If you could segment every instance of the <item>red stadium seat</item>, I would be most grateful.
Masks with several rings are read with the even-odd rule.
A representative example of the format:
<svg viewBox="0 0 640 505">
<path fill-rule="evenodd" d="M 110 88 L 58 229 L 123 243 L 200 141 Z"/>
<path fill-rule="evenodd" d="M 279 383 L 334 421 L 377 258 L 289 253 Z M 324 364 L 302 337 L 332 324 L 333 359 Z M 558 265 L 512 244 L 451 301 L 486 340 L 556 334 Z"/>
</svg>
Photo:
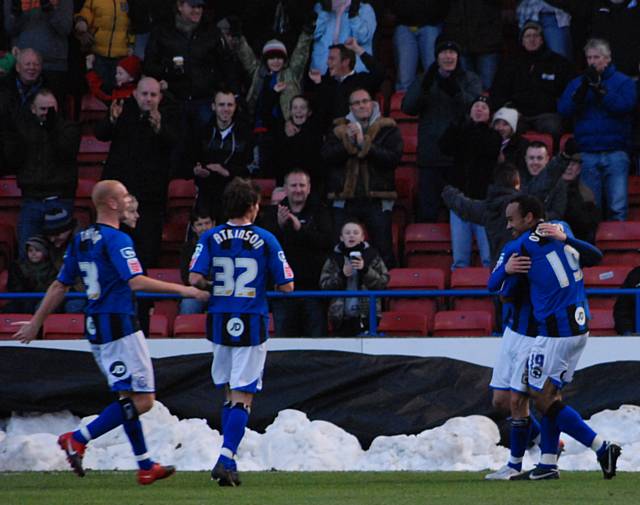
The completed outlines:
<svg viewBox="0 0 640 505">
<path fill-rule="evenodd" d="M 80 147 L 77 159 L 78 163 L 83 164 L 93 164 L 104 161 L 107 159 L 110 147 L 110 142 L 104 142 L 100 141 L 91 135 L 83 135 L 81 139 Z"/>
<path fill-rule="evenodd" d="M 628 178 L 628 203 L 630 207 L 636 207 L 640 206 L 640 175 L 630 175 Z"/>
<path fill-rule="evenodd" d="M 74 204 L 75 212 L 80 213 L 85 213 L 88 217 L 88 221 L 91 222 L 95 215 L 95 210 L 91 197 L 93 189 L 97 181 L 94 179 L 90 179 L 80 178 L 77 185 Z"/>
<path fill-rule="evenodd" d="M 181 274 L 179 269 L 175 268 L 151 268 L 147 270 L 147 276 L 157 280 L 182 284 Z"/>
<path fill-rule="evenodd" d="M 451 289 L 471 290 L 472 289 L 486 289 L 491 269 L 483 267 L 469 267 L 467 268 L 460 268 L 453 271 L 451 275 Z M 487 296 L 485 297 L 455 297 L 451 298 L 452 306 L 453 310 L 470 311 L 480 310 L 490 312 L 493 316 L 495 309 L 492 297 Z M 492 320 L 492 328 L 493 326 L 493 318 Z"/>
<path fill-rule="evenodd" d="M 188 223 L 172 222 L 164 224 L 162 236 L 162 248 L 160 254 L 159 265 L 164 268 L 175 268 L 179 266 L 179 254 L 181 249 L 185 242 L 187 234 Z"/>
<path fill-rule="evenodd" d="M 170 335 L 172 332 L 174 321 L 179 311 L 179 301 L 172 299 L 155 300 L 154 303 L 153 315 L 162 315 L 167 318 L 168 332 Z M 151 278 L 167 282 L 182 284 L 181 274 L 179 268 L 153 268 L 147 270 L 147 275 Z"/>
<path fill-rule="evenodd" d="M 175 179 L 170 181 L 168 189 L 168 197 L 167 210 L 168 222 L 173 222 L 188 223 L 191 210 L 194 207 L 197 189 L 193 180 Z"/>
<path fill-rule="evenodd" d="M 418 168 L 415 166 L 408 165 L 406 166 L 399 166 L 395 171 L 395 183 L 398 196 L 395 204 L 403 208 L 408 218 L 411 223 L 413 219 L 416 199 L 418 191 Z"/>
<path fill-rule="evenodd" d="M 25 314 L 8 313 L 4 314 L 0 314 L 0 340 L 11 340 L 12 335 L 21 327 L 15 323 L 30 321 L 33 316 L 32 314 Z"/>
<path fill-rule="evenodd" d="M 104 118 L 109 108 L 101 101 L 88 92 L 87 94 L 83 95 L 81 101 L 81 107 L 79 119 L 80 122 L 96 122 Z"/>
<path fill-rule="evenodd" d="M 417 117 L 403 113 L 401 109 L 402 101 L 404 98 L 406 92 L 397 92 L 392 94 L 390 98 L 390 105 L 389 116 L 398 122 L 417 122 Z"/>
<path fill-rule="evenodd" d="M 78 174 L 79 178 L 85 179 L 89 179 L 93 180 L 97 182 L 101 179 L 104 166 L 104 164 L 100 163 L 88 165 L 82 165 L 78 167 Z"/>
<path fill-rule="evenodd" d="M 612 309 L 596 308 L 590 310 L 591 315 L 591 319 L 589 322 L 589 332 L 590 336 L 609 336 L 616 335 L 613 313 Z"/>
<path fill-rule="evenodd" d="M 622 221 L 606 221 L 599 224 L 596 234 L 596 246 L 603 251 L 626 250 L 632 250 L 640 248 L 640 222 Z"/>
<path fill-rule="evenodd" d="M 85 330 L 85 319 L 83 314 L 50 314 L 45 320 L 43 327 L 43 339 L 48 340 L 73 339 L 80 339 L 84 338 Z"/>
<path fill-rule="evenodd" d="M 554 151 L 553 146 L 553 138 L 550 134 L 533 131 L 528 131 L 524 133 L 523 132 L 522 137 L 526 139 L 527 141 L 532 142 L 536 141 L 541 142 L 545 144 L 547 148 L 549 156 L 553 156 Z"/>
<path fill-rule="evenodd" d="M 435 268 L 396 268 L 389 271 L 390 278 L 387 289 L 392 290 L 442 290 L 445 286 L 445 274 L 441 269 Z M 420 313 L 426 315 L 429 323 L 431 323 L 437 309 L 437 304 L 443 300 L 442 299 L 431 298 L 389 298 L 388 303 L 389 310 L 395 312 L 405 312 Z"/>
<path fill-rule="evenodd" d="M 21 191 L 17 184 L 17 181 L 15 177 L 5 177 L 0 179 L 0 210 L 4 211 L 9 210 L 17 212 L 20 208 L 22 201 Z"/>
<path fill-rule="evenodd" d="M 460 311 L 454 310 L 436 312 L 433 330 L 433 335 L 442 337 L 455 336 L 487 336 L 492 334 L 492 313 L 485 311 Z"/>
<path fill-rule="evenodd" d="M 427 316 L 423 314 L 410 312 L 382 312 L 380 321 L 378 327 L 378 332 L 390 336 L 428 336 L 429 328 L 429 320 Z"/>
<path fill-rule="evenodd" d="M 606 266 L 587 267 L 583 269 L 585 287 L 589 288 L 617 288 L 621 287 L 627 275 L 633 267 L 632 265 L 612 265 Z M 589 295 L 589 307 L 595 309 L 607 309 L 612 310 L 617 295 L 603 296 L 599 296 Z"/>
<path fill-rule="evenodd" d="M 150 316 L 149 329 L 149 338 L 168 338 L 169 334 L 169 322 L 167 316 L 163 314 L 157 314 L 155 313 Z"/>
<path fill-rule="evenodd" d="M 265 205 L 270 204 L 271 196 L 276 186 L 276 179 L 256 178 L 252 178 L 252 181 L 258 185 L 260 189 L 261 193 L 261 200 Z"/>
<path fill-rule="evenodd" d="M 404 252 L 406 265 L 411 268 L 438 267 L 445 270 L 445 285 L 448 285 L 452 261 L 451 254 L 451 237 L 449 223 L 415 223 L 407 226 L 405 231 Z"/>
<path fill-rule="evenodd" d="M 201 338 L 205 336 L 206 330 L 206 322 L 207 314 L 191 314 L 189 315 L 178 315 L 174 322 L 174 329 L 173 333 L 175 338 Z"/>
<path fill-rule="evenodd" d="M 401 162 L 404 163 L 416 163 L 418 140 L 417 123 L 397 123 L 401 133 L 403 141 L 403 154 Z"/>
</svg>

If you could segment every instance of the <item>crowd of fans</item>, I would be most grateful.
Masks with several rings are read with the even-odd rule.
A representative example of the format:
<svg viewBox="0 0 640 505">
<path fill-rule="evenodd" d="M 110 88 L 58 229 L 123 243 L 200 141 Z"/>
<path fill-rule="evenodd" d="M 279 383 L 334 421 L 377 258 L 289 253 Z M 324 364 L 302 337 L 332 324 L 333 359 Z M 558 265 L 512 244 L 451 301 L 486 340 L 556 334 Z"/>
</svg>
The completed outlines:
<svg viewBox="0 0 640 505">
<path fill-rule="evenodd" d="M 638 131 L 637 79 L 640 73 L 640 5 L 634 0 L 321 0 L 133 0 L 114 2 L 99 0 L 3 0 L 4 54 L 0 61 L 0 175 L 16 177 L 23 196 L 17 224 L 17 259 L 10 269 L 9 290 L 42 291 L 53 278 L 65 246 L 77 225 L 73 217 L 81 132 L 89 128 L 98 140 L 111 142 L 101 178 L 119 180 L 136 196 L 136 217 L 130 230 L 145 269 L 159 266 L 170 179 L 194 179 L 197 193 L 181 261 L 183 271 L 198 235 L 226 217 L 220 195 L 234 176 L 276 179 L 281 199 L 266 205 L 257 222 L 278 236 L 295 271 L 297 289 L 382 289 L 389 280 L 387 270 L 400 264 L 392 244 L 392 215 L 398 197 L 394 173 L 403 158 L 403 138 L 399 126 L 377 100 L 380 95 L 402 92 L 401 110 L 417 122 L 417 209 L 406 209 L 411 219 L 420 222 L 450 221 L 454 270 L 472 265 L 472 240 L 476 240 L 482 266 L 491 266 L 506 239 L 504 208 L 512 196 L 523 192 L 543 199 L 548 219 L 568 220 L 578 237 L 592 241 L 599 220 L 627 220 L 627 184 Z M 327 308 L 321 300 L 293 299 L 273 303 L 275 326 L 279 335 L 326 334 Z M 330 302 L 331 326 L 342 335 L 366 331 L 366 304 L 348 298 Z M 73 114 L 87 91 L 109 107 L 103 119 L 92 125 L 79 124 Z M 527 141 L 521 134 L 530 130 L 551 135 L 553 145 Z M 31 312 L 36 304 L 17 300 L 3 310 Z M 204 309 L 184 302 L 181 311 L 192 314 Z M 80 309 L 79 300 L 69 300 L 67 311 Z M 567 132 L 576 139 L 559 145 Z"/>
</svg>

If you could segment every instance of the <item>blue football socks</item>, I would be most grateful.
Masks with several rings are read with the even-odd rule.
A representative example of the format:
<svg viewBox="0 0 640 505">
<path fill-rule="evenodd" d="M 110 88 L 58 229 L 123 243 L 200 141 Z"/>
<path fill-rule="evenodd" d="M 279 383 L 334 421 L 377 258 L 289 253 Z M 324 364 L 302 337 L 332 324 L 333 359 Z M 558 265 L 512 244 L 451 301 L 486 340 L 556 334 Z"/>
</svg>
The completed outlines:
<svg viewBox="0 0 640 505">
<path fill-rule="evenodd" d="M 81 432 L 84 430 L 76 430 L 73 434 L 73 438 L 79 442 L 85 444 L 87 444 L 89 440 L 94 439 L 124 423 L 124 415 L 120 403 L 116 401 L 109 405 L 100 413 L 98 417 L 86 426 L 86 429 L 91 437 L 87 437 Z"/>
<path fill-rule="evenodd" d="M 228 417 L 224 429 L 223 442 L 220 459 L 227 469 L 232 461 L 232 457 L 236 454 L 238 447 L 243 437 L 250 413 L 241 405 L 237 404 L 229 409 Z"/>
<path fill-rule="evenodd" d="M 139 419 L 134 420 L 129 420 L 123 423 L 123 427 L 128 437 L 138 464 L 139 468 L 143 470 L 151 470 L 153 463 L 148 454 L 141 423 Z"/>
</svg>

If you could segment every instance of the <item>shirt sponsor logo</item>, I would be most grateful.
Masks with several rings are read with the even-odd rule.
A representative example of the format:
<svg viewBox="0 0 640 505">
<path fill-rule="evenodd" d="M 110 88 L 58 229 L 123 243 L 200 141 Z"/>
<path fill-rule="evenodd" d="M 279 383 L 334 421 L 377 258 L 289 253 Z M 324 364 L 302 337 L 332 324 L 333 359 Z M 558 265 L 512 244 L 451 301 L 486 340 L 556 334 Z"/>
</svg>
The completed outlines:
<svg viewBox="0 0 640 505">
<path fill-rule="evenodd" d="M 127 260 L 127 264 L 130 272 L 132 274 L 139 274 L 143 271 L 140 263 L 138 259 L 136 258 L 132 258 Z"/>
<path fill-rule="evenodd" d="M 110 374 L 117 378 L 120 378 L 124 376 L 127 372 L 127 368 L 123 361 L 116 361 L 110 365 L 109 370 Z"/>
<path fill-rule="evenodd" d="M 229 335 L 233 337 L 238 337 L 242 335 L 244 331 L 244 325 L 243 321 L 239 318 L 233 318 L 229 319 L 226 325 L 226 329 Z"/>
<path fill-rule="evenodd" d="M 197 261 L 201 253 L 203 248 L 202 244 L 197 244 L 189 264 L 189 269 L 192 269 L 195 264 Z"/>
</svg>

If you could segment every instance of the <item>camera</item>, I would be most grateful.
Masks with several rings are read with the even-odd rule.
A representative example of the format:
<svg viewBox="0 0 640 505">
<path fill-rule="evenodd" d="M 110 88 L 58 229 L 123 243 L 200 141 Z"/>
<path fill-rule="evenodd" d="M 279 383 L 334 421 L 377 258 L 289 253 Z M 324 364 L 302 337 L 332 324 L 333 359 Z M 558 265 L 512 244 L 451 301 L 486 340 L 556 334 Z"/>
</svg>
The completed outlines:
<svg viewBox="0 0 640 505">
<path fill-rule="evenodd" d="M 362 253 L 359 251 L 351 251 L 349 254 L 349 259 L 351 260 L 358 259 L 362 259 Z"/>
</svg>

